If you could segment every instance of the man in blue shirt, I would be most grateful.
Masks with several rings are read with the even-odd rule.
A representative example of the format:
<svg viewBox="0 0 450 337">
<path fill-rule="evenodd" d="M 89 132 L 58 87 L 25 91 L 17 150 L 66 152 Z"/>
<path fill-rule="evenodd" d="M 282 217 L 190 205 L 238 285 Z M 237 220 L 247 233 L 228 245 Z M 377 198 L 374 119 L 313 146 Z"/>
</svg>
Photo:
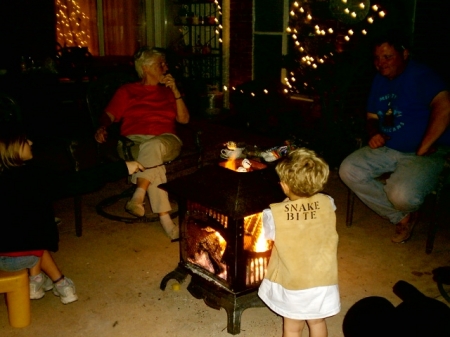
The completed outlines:
<svg viewBox="0 0 450 337">
<path fill-rule="evenodd" d="M 367 106 L 367 129 L 369 137 L 368 145 L 352 153 L 342 162 L 339 173 L 342 180 L 370 208 L 396 225 L 396 231 L 391 240 L 395 243 L 401 243 L 409 239 L 417 219 L 416 212 L 424 201 L 425 196 L 432 191 L 443 168 L 445 150 L 438 145 L 450 145 L 450 131 L 446 130 L 450 122 L 450 95 L 446 85 L 430 68 L 409 59 L 409 52 L 402 40 L 395 33 L 377 40 L 374 50 L 374 63 L 378 73 L 374 78 Z M 376 178 L 386 172 L 392 172 L 385 185 Z"/>
</svg>

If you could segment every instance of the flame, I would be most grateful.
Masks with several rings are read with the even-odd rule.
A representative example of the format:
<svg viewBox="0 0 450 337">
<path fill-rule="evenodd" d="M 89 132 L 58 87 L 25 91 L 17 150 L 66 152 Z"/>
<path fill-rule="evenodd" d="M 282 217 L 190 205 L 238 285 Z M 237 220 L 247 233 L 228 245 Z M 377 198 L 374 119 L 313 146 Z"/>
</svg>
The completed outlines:
<svg viewBox="0 0 450 337">
<path fill-rule="evenodd" d="M 264 252 L 268 250 L 269 249 L 269 245 L 267 240 L 265 239 L 264 234 L 264 230 L 262 230 L 256 241 L 255 246 L 255 252 Z"/>
<path fill-rule="evenodd" d="M 230 159 L 226 161 L 225 164 L 225 168 L 235 171 L 235 164 L 233 159 Z"/>
<path fill-rule="evenodd" d="M 264 230 L 262 224 L 262 213 L 258 213 L 244 217 L 244 223 L 247 230 L 250 230 L 249 226 L 251 222 L 257 224 L 251 232 L 252 236 L 256 239 L 252 242 L 251 251 L 256 252 L 265 252 L 269 250 L 270 246 L 269 241 L 265 239 Z"/>
</svg>

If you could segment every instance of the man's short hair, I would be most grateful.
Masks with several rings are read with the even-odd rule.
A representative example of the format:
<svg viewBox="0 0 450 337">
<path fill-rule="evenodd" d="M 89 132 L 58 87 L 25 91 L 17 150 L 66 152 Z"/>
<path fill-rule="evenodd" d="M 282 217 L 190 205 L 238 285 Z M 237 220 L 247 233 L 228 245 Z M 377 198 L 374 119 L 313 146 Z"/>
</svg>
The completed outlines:
<svg viewBox="0 0 450 337">
<path fill-rule="evenodd" d="M 388 43 L 389 45 L 393 46 L 395 50 L 399 52 L 403 52 L 405 49 L 408 50 L 410 49 L 409 43 L 409 39 L 406 36 L 406 35 L 399 31 L 395 30 L 391 30 L 380 36 L 374 38 L 373 43 L 373 48 L 377 47 L 384 43 Z"/>
<path fill-rule="evenodd" d="M 166 55 L 165 49 L 157 47 L 153 47 L 153 48 L 146 46 L 142 46 L 144 47 L 139 48 L 137 52 L 134 54 L 133 59 L 134 57 L 135 68 L 140 78 L 144 76 L 142 67 L 151 63 L 155 57 L 160 56 L 165 59 Z"/>
</svg>

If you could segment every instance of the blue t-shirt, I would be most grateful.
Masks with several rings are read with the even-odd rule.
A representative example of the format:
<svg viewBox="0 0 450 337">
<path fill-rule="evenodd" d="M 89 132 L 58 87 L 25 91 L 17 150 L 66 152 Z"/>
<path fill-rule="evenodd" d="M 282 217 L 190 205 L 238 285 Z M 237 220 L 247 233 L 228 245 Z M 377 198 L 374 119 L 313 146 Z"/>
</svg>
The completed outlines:
<svg viewBox="0 0 450 337">
<path fill-rule="evenodd" d="M 415 152 L 419 146 L 428 124 L 430 113 L 430 105 L 435 96 L 440 92 L 447 89 L 445 82 L 432 70 L 428 67 L 411 60 L 408 63 L 403 73 L 391 80 L 379 74 L 377 74 L 373 82 L 367 106 L 368 112 L 377 114 L 379 119 L 381 132 L 391 138 L 386 142 L 386 146 L 399 151 L 406 152 Z M 392 123 L 385 121 L 385 114 L 389 107 L 393 110 L 394 118 Z M 450 143 L 450 131 L 448 130 L 439 140 Z"/>
</svg>

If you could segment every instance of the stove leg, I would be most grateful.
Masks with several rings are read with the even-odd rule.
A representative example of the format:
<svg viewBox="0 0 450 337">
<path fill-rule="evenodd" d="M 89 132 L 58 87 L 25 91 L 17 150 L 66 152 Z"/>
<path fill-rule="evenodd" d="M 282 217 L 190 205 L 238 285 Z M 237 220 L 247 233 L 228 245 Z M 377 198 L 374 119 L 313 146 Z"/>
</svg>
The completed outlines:
<svg viewBox="0 0 450 337">
<path fill-rule="evenodd" d="M 242 312 L 249 308 L 260 307 L 264 307 L 265 305 L 259 297 L 255 291 L 251 293 L 235 298 L 235 302 L 222 303 L 225 310 L 226 310 L 228 319 L 227 330 L 228 333 L 235 335 L 240 333 L 241 320 Z"/>
<path fill-rule="evenodd" d="M 256 290 L 246 294 L 236 294 L 214 285 L 196 275 L 193 275 L 187 289 L 195 298 L 202 299 L 210 307 L 219 310 L 223 307 L 227 313 L 227 332 L 233 335 L 240 334 L 240 329 L 242 312 L 246 309 L 254 307 L 264 307 L 265 305 L 259 297 Z"/>
<path fill-rule="evenodd" d="M 161 290 L 165 290 L 167 283 L 170 279 L 174 279 L 178 281 L 178 283 L 182 284 L 188 275 L 188 271 L 182 265 L 178 265 L 175 270 L 174 270 L 168 274 L 164 277 L 160 284 L 160 288 Z"/>
</svg>

